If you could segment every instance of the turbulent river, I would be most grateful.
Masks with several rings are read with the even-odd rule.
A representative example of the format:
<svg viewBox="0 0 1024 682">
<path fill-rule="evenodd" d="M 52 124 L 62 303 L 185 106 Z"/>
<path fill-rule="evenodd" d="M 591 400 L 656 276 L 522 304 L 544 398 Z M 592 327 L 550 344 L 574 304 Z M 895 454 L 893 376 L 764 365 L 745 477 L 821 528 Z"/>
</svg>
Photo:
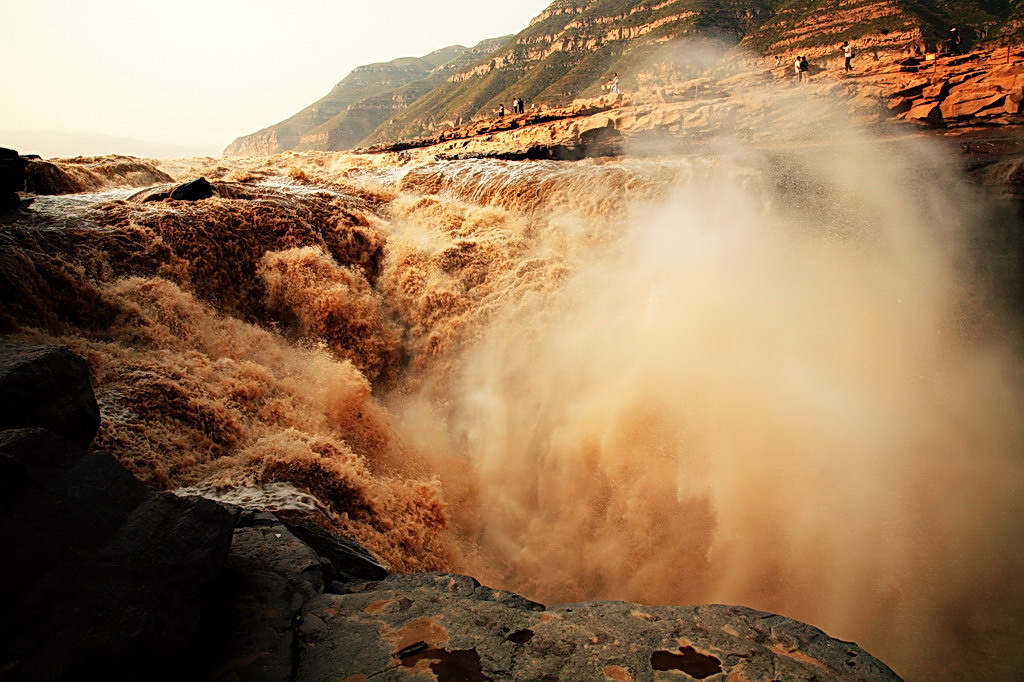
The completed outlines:
<svg viewBox="0 0 1024 682">
<path fill-rule="evenodd" d="M 220 196 L 196 202 L 142 201 L 129 190 L 38 198 L 28 214 L 0 228 L 0 329 L 11 338 L 66 345 L 89 360 L 103 421 L 94 447 L 109 450 L 150 486 L 313 512 L 376 552 L 396 571 L 449 570 L 551 604 L 588 598 L 667 604 L 737 603 L 794 617 L 861 645 L 912 679 L 1008 679 L 1024 670 L 1024 485 L 1024 397 L 1018 314 L 1002 295 L 988 265 L 999 260 L 977 233 L 994 219 L 942 149 L 916 137 L 872 145 L 852 137 L 831 145 L 811 138 L 770 152 L 721 143 L 691 157 L 549 162 L 474 160 L 407 163 L 401 159 L 303 154 L 207 167 Z"/>
</svg>

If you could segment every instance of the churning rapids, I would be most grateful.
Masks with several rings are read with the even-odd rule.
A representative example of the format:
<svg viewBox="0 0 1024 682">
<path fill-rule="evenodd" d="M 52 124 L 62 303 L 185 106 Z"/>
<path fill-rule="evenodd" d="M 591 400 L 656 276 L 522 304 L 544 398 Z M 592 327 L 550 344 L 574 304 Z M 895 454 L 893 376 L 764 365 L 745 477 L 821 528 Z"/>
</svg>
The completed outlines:
<svg viewBox="0 0 1024 682">
<path fill-rule="evenodd" d="M 0 329 L 13 338 L 66 345 L 89 360 L 104 421 L 94 447 L 108 449 L 149 485 L 281 508 L 308 509 L 372 549 L 397 571 L 449 570 L 549 603 L 598 598 L 669 604 L 734 602 L 800 619 L 864 647 L 913 679 L 1006 679 L 1024 669 L 1024 499 L 1021 358 L 1017 332 L 984 270 L 973 231 L 987 220 L 983 204 L 939 148 L 915 137 L 875 145 L 850 134 L 835 146 L 809 138 L 769 152 L 720 143 L 695 156 L 574 162 L 428 161 L 318 154 L 216 162 L 187 170 L 217 180 L 218 197 L 196 202 L 142 202 L 128 190 L 38 199 L 28 214 L 0 228 Z"/>
</svg>

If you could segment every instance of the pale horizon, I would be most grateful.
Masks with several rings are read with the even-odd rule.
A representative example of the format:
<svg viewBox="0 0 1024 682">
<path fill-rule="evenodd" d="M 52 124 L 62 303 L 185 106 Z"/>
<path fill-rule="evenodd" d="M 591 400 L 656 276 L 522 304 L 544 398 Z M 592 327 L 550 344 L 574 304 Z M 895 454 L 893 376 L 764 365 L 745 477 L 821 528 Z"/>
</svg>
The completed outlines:
<svg viewBox="0 0 1024 682">
<path fill-rule="evenodd" d="M 486 7 L 468 0 L 446 0 L 428 5 L 401 0 L 384 7 L 361 4 L 347 7 L 321 0 L 296 0 L 285 9 L 270 0 L 179 0 L 172 9 L 120 0 L 96 0 L 88 4 L 70 0 L 35 0 L 31 5 L 0 0 L 0 20 L 8 29 L 8 37 L 0 43 L 0 71 L 5 74 L 6 103 L 0 111 L 0 145 L 44 157 L 115 154 L 169 158 L 176 156 L 219 156 L 233 140 L 282 121 L 324 96 L 356 66 L 424 55 L 450 45 L 472 46 L 482 40 L 517 33 L 550 4 L 551 0 L 529 0 Z"/>
</svg>

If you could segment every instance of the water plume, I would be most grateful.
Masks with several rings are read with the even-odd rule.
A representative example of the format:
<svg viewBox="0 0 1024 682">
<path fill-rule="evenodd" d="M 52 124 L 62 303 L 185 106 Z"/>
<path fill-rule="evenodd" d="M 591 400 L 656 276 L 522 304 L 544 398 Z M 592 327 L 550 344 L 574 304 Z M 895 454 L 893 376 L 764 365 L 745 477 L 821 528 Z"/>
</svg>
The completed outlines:
<svg viewBox="0 0 1024 682">
<path fill-rule="evenodd" d="M 452 503 L 453 524 L 466 545 L 463 569 L 491 584 L 546 602 L 601 598 L 657 603 L 738 602 L 811 622 L 842 638 L 855 639 L 912 679 L 1005 678 L 1024 669 L 1016 642 L 1024 629 L 1024 593 L 1015 577 L 1024 567 L 1018 539 L 1024 528 L 1020 362 L 1009 343 L 1014 331 L 994 328 L 966 267 L 966 230 L 977 227 L 976 195 L 958 178 L 954 161 L 934 146 L 907 139 L 878 143 L 805 101 L 808 116 L 833 124 L 812 132 L 788 129 L 786 147 L 759 151 L 724 138 L 713 143 L 714 156 L 684 164 L 668 202 L 632 205 L 611 243 L 579 260 L 558 255 L 566 270 L 551 280 L 510 286 L 509 301 L 459 357 L 449 384 L 431 386 L 420 401 L 403 395 L 390 402 L 409 438 L 425 444 Z M 540 229 L 529 249 L 559 249 Z"/>
</svg>

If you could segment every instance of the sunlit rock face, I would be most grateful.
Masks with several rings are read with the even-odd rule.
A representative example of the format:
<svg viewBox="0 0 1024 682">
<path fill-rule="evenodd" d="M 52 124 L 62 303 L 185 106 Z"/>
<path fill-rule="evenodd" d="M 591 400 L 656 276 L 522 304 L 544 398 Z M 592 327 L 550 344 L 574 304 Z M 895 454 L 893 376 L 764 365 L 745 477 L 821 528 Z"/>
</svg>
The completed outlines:
<svg viewBox="0 0 1024 682">
<path fill-rule="evenodd" d="M 778 58 L 777 78 L 790 78 L 794 58 L 801 54 L 811 60 L 813 74 L 827 68 L 842 72 L 842 43 L 848 40 L 854 51 L 854 77 L 876 72 L 896 61 L 949 51 L 949 28 L 957 25 L 964 40 L 958 50 L 988 50 L 1020 43 L 1019 22 L 1012 8 L 968 2 L 929 12 L 904 3 L 870 0 L 851 2 L 816 0 L 795 4 L 712 7 L 701 0 L 585 2 L 558 0 L 515 35 L 482 41 L 471 48 L 448 47 L 425 56 L 359 67 L 343 79 L 327 96 L 282 122 L 237 140 L 225 150 L 228 155 L 268 154 L 288 150 L 344 150 L 441 134 L 448 129 L 494 116 L 502 104 L 508 113 L 515 98 L 544 109 L 568 106 L 573 100 L 593 98 L 609 92 L 609 78 L 618 73 L 623 91 L 642 101 L 700 76 L 703 69 L 723 53 L 738 61 L 762 60 L 773 65 Z M 954 98 L 942 115 L 946 121 L 977 115 L 1017 114 L 1020 98 L 998 98 L 958 107 Z M 913 118 L 935 122 L 937 107 L 917 107 Z M 699 100 L 704 94 L 691 86 L 687 95 Z"/>
</svg>

